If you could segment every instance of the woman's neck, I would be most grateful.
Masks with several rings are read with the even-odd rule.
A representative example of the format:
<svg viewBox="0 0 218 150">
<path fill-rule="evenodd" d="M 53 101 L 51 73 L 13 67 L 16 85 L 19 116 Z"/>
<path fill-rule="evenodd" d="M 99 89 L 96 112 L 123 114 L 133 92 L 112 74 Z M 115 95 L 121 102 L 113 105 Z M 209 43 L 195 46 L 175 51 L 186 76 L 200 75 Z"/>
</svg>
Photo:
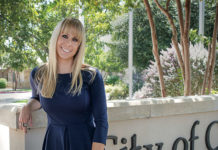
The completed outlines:
<svg viewBox="0 0 218 150">
<path fill-rule="evenodd" d="M 57 66 L 57 73 L 62 73 L 60 74 L 67 73 L 71 73 L 72 71 L 72 69 L 73 61 L 68 61 L 70 60 L 66 61 L 62 60 L 60 61 L 59 59 Z"/>
</svg>

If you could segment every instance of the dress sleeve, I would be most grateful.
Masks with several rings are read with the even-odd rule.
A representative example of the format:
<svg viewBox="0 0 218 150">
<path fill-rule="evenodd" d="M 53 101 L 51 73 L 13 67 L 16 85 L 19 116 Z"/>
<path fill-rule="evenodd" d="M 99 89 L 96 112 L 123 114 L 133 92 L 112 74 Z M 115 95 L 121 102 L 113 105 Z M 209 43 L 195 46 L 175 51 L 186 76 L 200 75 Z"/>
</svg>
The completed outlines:
<svg viewBox="0 0 218 150">
<path fill-rule="evenodd" d="M 94 80 L 92 84 L 91 83 L 90 94 L 91 98 L 92 110 L 94 118 L 94 121 L 96 126 L 94 134 L 93 141 L 94 142 L 102 143 L 106 145 L 106 142 L 108 130 L 108 123 L 107 108 L 105 92 L 104 83 L 101 75 L 97 68 L 96 70 L 96 75 Z"/>
<path fill-rule="evenodd" d="M 40 101 L 39 99 L 39 95 L 37 91 L 37 85 L 34 80 L 34 77 L 37 70 L 37 68 L 34 68 L 31 73 L 30 76 L 30 85 L 32 90 L 32 94 L 31 99 L 34 99 Z"/>
</svg>

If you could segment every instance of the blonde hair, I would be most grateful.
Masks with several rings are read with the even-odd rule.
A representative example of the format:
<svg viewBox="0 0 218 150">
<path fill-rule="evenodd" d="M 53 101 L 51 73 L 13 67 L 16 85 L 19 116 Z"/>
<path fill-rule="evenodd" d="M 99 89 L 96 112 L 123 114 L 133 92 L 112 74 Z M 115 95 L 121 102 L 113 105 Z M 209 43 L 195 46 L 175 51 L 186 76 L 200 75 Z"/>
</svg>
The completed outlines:
<svg viewBox="0 0 218 150">
<path fill-rule="evenodd" d="M 81 70 L 85 70 L 91 72 L 92 74 L 92 80 L 93 82 L 96 71 L 92 69 L 91 70 L 89 65 L 82 64 L 84 56 L 85 50 L 85 30 L 82 24 L 78 19 L 70 18 L 65 18 L 65 19 L 59 22 L 55 28 L 52 34 L 51 38 L 49 42 L 49 56 L 48 63 L 43 65 L 40 67 L 38 69 L 35 76 L 35 80 L 38 84 L 38 89 L 43 97 L 50 98 L 52 98 L 56 88 L 57 78 L 57 63 L 56 48 L 56 44 L 60 33 L 67 30 L 67 31 L 72 28 L 74 28 L 76 32 L 76 35 L 79 41 L 81 42 L 76 54 L 74 56 L 74 62 L 72 68 L 72 77 L 71 86 L 69 90 L 69 92 L 73 94 L 73 95 L 82 93 L 81 92 L 83 82 Z M 79 80 L 79 86 L 78 83 L 78 78 Z"/>
</svg>

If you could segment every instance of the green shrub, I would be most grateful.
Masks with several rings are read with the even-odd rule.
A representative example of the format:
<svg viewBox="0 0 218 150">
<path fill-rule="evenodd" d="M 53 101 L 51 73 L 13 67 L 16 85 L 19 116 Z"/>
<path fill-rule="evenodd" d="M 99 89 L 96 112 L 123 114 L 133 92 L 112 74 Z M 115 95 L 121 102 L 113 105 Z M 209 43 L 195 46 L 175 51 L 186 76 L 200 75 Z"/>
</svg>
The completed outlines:
<svg viewBox="0 0 218 150">
<path fill-rule="evenodd" d="M 112 91 L 113 87 L 112 85 L 105 85 L 105 89 L 106 93 L 110 93 Z"/>
<path fill-rule="evenodd" d="M 0 88 L 6 88 L 7 84 L 7 80 L 4 78 L 0 78 Z"/>
<path fill-rule="evenodd" d="M 120 79 L 119 76 L 114 75 L 111 75 L 107 76 L 107 77 L 105 81 L 106 84 L 109 85 L 114 85 L 118 83 Z"/>
<path fill-rule="evenodd" d="M 128 95 L 128 87 L 125 83 L 121 82 L 119 82 L 119 84 L 113 86 L 109 86 L 108 89 L 111 89 L 107 91 L 109 91 L 109 96 L 110 94 L 109 98 L 110 100 L 117 99 L 125 99 Z"/>
<path fill-rule="evenodd" d="M 214 90 L 213 91 L 212 89 L 211 94 L 218 94 L 218 91 Z"/>
<path fill-rule="evenodd" d="M 184 93 L 184 88 L 181 70 L 179 66 L 177 58 L 176 51 L 173 44 L 171 48 L 167 48 L 167 50 L 162 50 L 160 53 L 160 58 L 161 64 L 163 71 L 163 76 L 166 89 L 167 96 L 182 96 Z M 190 44 L 190 55 L 191 77 L 191 95 L 200 95 L 201 90 L 203 82 L 205 71 L 206 61 L 207 63 L 208 51 L 199 43 L 195 45 Z M 147 69 L 144 70 L 144 74 L 141 76 L 143 77 L 145 82 L 142 88 L 136 92 L 134 94 L 134 98 L 139 99 L 139 98 L 154 97 L 160 97 L 161 95 L 161 91 L 160 87 L 159 76 L 156 64 L 153 60 L 150 65 Z M 212 87 L 213 91 L 218 89 L 218 78 L 215 77 L 218 75 L 218 60 L 215 64 L 214 75 Z"/>
</svg>

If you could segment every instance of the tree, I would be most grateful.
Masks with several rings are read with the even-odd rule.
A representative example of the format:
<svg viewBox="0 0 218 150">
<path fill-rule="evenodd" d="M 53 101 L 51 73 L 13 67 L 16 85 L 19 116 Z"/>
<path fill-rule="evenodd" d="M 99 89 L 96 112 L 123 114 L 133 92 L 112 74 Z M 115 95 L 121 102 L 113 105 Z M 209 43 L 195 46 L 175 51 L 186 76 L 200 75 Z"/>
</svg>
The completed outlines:
<svg viewBox="0 0 218 150">
<path fill-rule="evenodd" d="M 17 88 L 19 76 L 19 72 L 21 72 L 25 69 L 30 68 L 28 67 L 33 67 L 37 65 L 36 62 L 37 62 L 36 58 L 35 53 L 30 51 L 31 50 L 23 50 L 19 49 L 17 45 L 16 46 L 16 42 L 12 42 L 9 47 L 5 47 L 5 49 L 7 52 L 8 53 L 4 52 L 1 57 L 1 65 L 5 68 L 10 68 L 13 72 L 12 77 L 13 81 L 13 85 L 12 87 L 15 91 Z"/>
<path fill-rule="evenodd" d="M 137 71 L 138 72 L 142 71 L 149 65 L 149 61 L 154 59 L 151 51 L 152 47 L 152 42 L 150 36 L 150 31 L 149 22 L 147 18 L 144 4 L 141 2 L 138 6 L 133 9 L 133 35 L 134 39 L 133 44 L 133 64 Z M 172 36 L 172 31 L 171 26 L 167 18 L 161 11 L 157 6 L 154 1 L 150 5 L 157 32 L 158 46 L 160 50 L 168 48 L 170 45 L 172 37 L 176 37 L 178 42 L 180 43 L 180 37 L 178 16 L 177 9 L 175 1 L 171 1 L 168 7 L 168 12 L 171 16 L 173 20 L 174 24 L 176 28 L 177 36 Z M 112 42 L 108 44 L 111 50 L 113 50 L 115 53 L 114 57 L 117 57 L 117 61 L 123 63 L 125 67 L 127 67 L 128 57 L 128 14 L 123 14 L 115 19 L 112 23 Z M 207 27 L 205 30 L 205 36 L 210 38 L 212 31 L 215 13 L 214 10 L 215 10 L 213 4 L 212 6 L 206 1 L 205 22 L 205 26 Z M 198 30 L 198 14 L 199 14 L 198 9 L 199 3 L 198 5 L 198 0 L 194 0 L 191 4 L 191 16 L 190 29 Z M 160 5 L 165 6 L 167 2 L 163 1 L 159 1 Z M 207 42 L 205 42 L 205 46 L 207 46 Z"/>
<path fill-rule="evenodd" d="M 164 83 L 163 75 L 163 71 L 161 66 L 160 59 L 158 51 L 158 45 L 157 40 L 156 31 L 152 15 L 150 5 L 148 1 L 149 0 L 144 0 L 145 5 L 149 21 L 150 26 L 151 28 L 151 32 L 153 47 L 152 51 L 155 58 L 155 62 L 156 60 L 159 75 L 160 83 L 162 97 L 166 97 L 166 91 Z"/>
<path fill-rule="evenodd" d="M 113 20 L 114 19 L 116 15 L 120 14 L 125 11 L 125 7 L 121 4 L 119 0 L 109 1 L 102 0 L 104 1 L 102 1 L 99 0 L 95 1 L 81 1 L 81 2 L 83 6 L 83 13 L 85 20 L 85 26 L 87 31 L 86 34 L 86 40 L 87 44 L 86 51 L 85 62 L 98 68 L 107 71 L 106 66 L 114 68 L 112 65 L 113 64 L 117 66 L 121 63 L 112 62 L 111 63 L 107 61 L 112 59 L 110 58 L 106 58 L 102 56 L 106 56 L 110 57 L 111 53 L 105 54 L 104 50 L 105 44 L 99 39 L 103 36 L 109 34 L 113 32 L 111 27 L 111 20 Z"/>
<path fill-rule="evenodd" d="M 184 90 L 184 95 L 187 96 L 191 94 L 191 77 L 190 64 L 190 60 L 189 43 L 189 33 L 190 25 L 191 7 L 191 2 L 190 0 L 186 0 L 185 3 L 185 20 L 183 20 L 183 15 L 181 2 L 180 0 L 176 0 L 178 12 L 179 21 L 180 25 L 181 42 L 182 48 L 182 52 L 184 61 L 185 69 L 185 73 Z"/>
<path fill-rule="evenodd" d="M 178 59 L 178 60 L 182 73 L 183 80 L 185 81 L 185 68 L 182 56 L 180 51 L 178 42 L 177 35 L 176 27 L 174 23 L 173 18 L 170 14 L 169 11 L 169 7 L 170 1 L 168 0 L 166 4 L 166 8 L 163 8 L 158 1 L 159 0 L 155 0 L 155 2 L 159 9 L 164 13 L 168 20 L 171 26 L 172 34 L 172 42 L 174 45 L 175 46 Z"/>
<path fill-rule="evenodd" d="M 133 39 L 134 37 L 133 44 L 133 64 L 136 69 L 137 72 L 140 72 L 146 68 L 149 64 L 150 60 L 154 59 L 152 52 L 152 40 L 150 37 L 150 32 L 149 23 L 143 3 L 142 2 L 139 6 L 133 9 Z M 123 14 L 115 19 L 112 23 L 112 27 L 113 31 L 111 37 L 112 35 L 112 41 L 107 45 L 109 46 L 111 51 L 115 51 L 114 52 L 116 55 L 113 56 L 118 58 L 117 59 L 118 61 L 124 64 L 125 68 L 127 68 L 128 64 L 128 16 L 127 14 Z M 170 27 L 167 23 L 167 21 L 164 16 L 158 8 L 156 8 L 154 3 L 151 3 L 150 7 L 151 6 L 154 22 L 159 22 L 156 25 L 158 44 L 159 49 L 165 49 L 170 46 L 170 41 L 171 36 Z M 175 14 L 176 10 L 172 8 L 170 11 Z"/>
<path fill-rule="evenodd" d="M 181 40 L 182 50 L 182 54 L 181 54 L 178 46 L 177 37 L 176 27 L 175 26 L 172 18 L 168 11 L 169 3 L 170 5 L 170 0 L 167 0 L 165 9 L 161 6 L 157 0 L 154 1 L 161 10 L 167 17 L 172 29 L 173 35 L 172 41 L 176 48 L 177 54 L 177 55 L 182 72 L 184 81 L 184 95 L 186 95 L 186 96 L 191 94 L 191 82 L 190 63 L 189 44 L 189 33 L 190 25 L 191 7 L 191 2 L 190 0 L 186 0 L 185 3 L 185 20 L 182 18 L 184 17 L 183 15 L 181 2 L 180 0 L 176 0 L 180 28 Z M 145 3 L 146 9 L 148 4 Z M 153 27 L 150 24 L 151 28 Z M 184 66 L 183 64 L 184 61 Z M 183 57 L 183 61 L 182 59 Z"/>
<path fill-rule="evenodd" d="M 34 52 L 30 51 L 29 47 L 28 46 L 28 42 L 30 42 L 31 36 L 29 33 L 31 26 L 30 20 L 33 18 L 34 11 L 32 7 L 31 8 L 32 3 L 28 1 L 24 0 L 25 1 L 11 1 L 13 0 L 6 1 L 4 0 L 0 2 L 0 21 L 1 29 L 0 27 L 1 37 L 0 45 L 1 57 L 0 66 L 5 67 L 12 69 L 13 70 L 15 75 L 14 78 L 15 86 L 13 87 L 16 91 L 17 86 L 18 72 L 22 71 L 26 68 L 32 66 L 30 65 L 36 64 L 36 58 Z"/>
<path fill-rule="evenodd" d="M 166 4 L 166 8 L 163 8 L 158 1 L 159 0 L 155 0 L 155 2 L 161 11 L 165 14 L 168 19 L 171 26 L 172 32 L 173 33 L 172 42 L 174 45 L 176 49 L 178 59 L 183 76 L 184 82 L 184 95 L 186 95 L 186 96 L 191 94 L 191 79 L 190 62 L 189 41 L 189 33 L 190 27 L 191 7 L 191 2 L 190 0 L 186 0 L 185 3 L 185 20 L 184 20 L 181 1 L 180 0 L 176 0 L 180 28 L 181 41 L 182 49 L 182 55 L 178 46 L 177 37 L 176 27 L 175 26 L 172 18 L 169 12 L 168 13 L 168 8 L 171 0 L 167 0 Z M 209 53 L 208 62 L 203 85 L 202 93 L 204 93 L 208 71 L 209 71 L 208 80 L 208 89 L 210 94 L 210 91 L 213 77 L 213 73 L 216 55 L 215 52 L 216 47 L 217 31 L 217 17 L 214 24 L 213 39 L 211 52 Z M 217 11 L 216 14 L 216 18 L 218 14 L 218 12 Z M 184 64 L 183 66 L 183 62 L 184 60 Z M 217 5 L 218 1 L 216 4 Z"/>
<path fill-rule="evenodd" d="M 209 43 L 209 47 L 208 51 L 209 49 L 208 59 L 205 75 L 204 82 L 202 90 L 202 94 L 205 94 L 206 82 L 208 82 L 207 85 L 208 92 L 210 95 L 211 91 L 212 83 L 213 78 L 214 70 L 216 59 L 216 45 L 218 29 L 218 2 L 216 2 L 216 15 L 214 25 L 214 27 L 212 40 L 211 47 Z"/>
</svg>

